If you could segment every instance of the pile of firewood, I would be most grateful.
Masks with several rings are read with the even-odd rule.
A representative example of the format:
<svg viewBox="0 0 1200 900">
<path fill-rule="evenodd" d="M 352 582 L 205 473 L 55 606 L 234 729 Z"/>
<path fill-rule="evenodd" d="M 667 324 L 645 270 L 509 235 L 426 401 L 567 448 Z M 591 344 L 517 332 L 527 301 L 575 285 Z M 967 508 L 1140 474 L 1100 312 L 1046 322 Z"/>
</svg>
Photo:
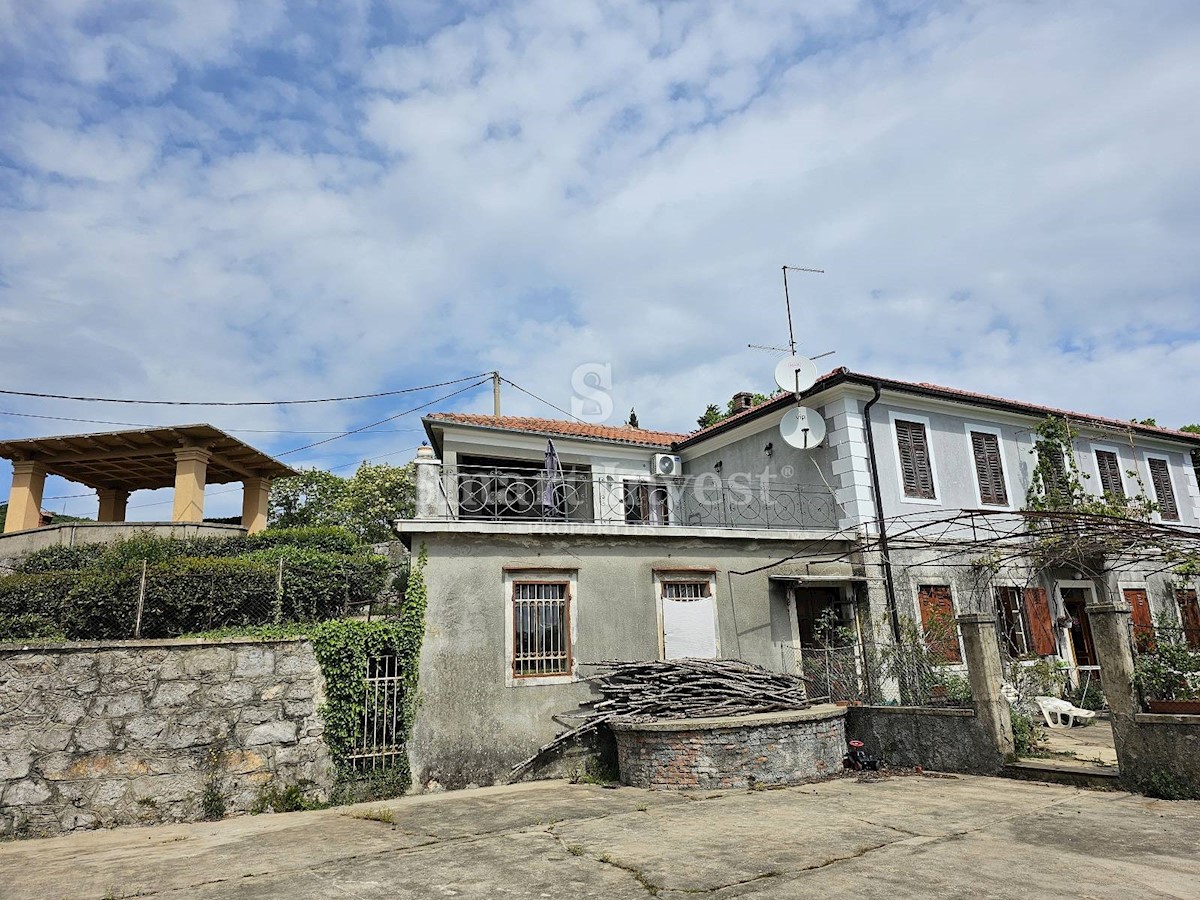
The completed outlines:
<svg viewBox="0 0 1200 900">
<path fill-rule="evenodd" d="M 602 670 L 586 679 L 595 684 L 600 696 L 583 704 L 583 711 L 570 717 L 583 719 L 582 724 L 560 735 L 513 769 L 510 778 L 519 777 L 541 757 L 596 729 L 611 719 L 654 720 L 746 715 L 808 708 L 814 701 L 806 694 L 804 678 L 775 672 L 736 660 L 690 659 L 657 662 L 629 662 L 607 661 L 601 664 Z"/>
</svg>

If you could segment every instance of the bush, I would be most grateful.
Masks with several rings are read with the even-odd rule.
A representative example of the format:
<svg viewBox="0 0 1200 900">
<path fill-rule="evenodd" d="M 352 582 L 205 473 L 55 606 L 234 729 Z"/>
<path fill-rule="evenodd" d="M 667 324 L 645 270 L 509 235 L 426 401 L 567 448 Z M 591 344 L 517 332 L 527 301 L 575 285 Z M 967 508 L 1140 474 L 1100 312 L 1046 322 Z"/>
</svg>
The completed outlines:
<svg viewBox="0 0 1200 900">
<path fill-rule="evenodd" d="M 80 570 L 94 566 L 106 547 L 101 544 L 86 544 L 74 546 L 52 546 L 33 552 L 20 561 L 16 567 L 17 573 L 32 574 Z"/>
<path fill-rule="evenodd" d="M 1161 630 L 1153 652 L 1140 654 L 1135 665 L 1133 681 L 1146 699 L 1163 700 L 1181 700 L 1200 699 L 1200 652 L 1190 648 L 1180 633 Z"/>
<path fill-rule="evenodd" d="M 28 615 L 42 616 L 52 621 L 60 621 L 67 606 L 67 598 L 71 589 L 78 579 L 78 575 L 73 573 L 50 572 L 34 574 L 18 574 L 0 578 L 0 618 L 10 618 Z"/>
<path fill-rule="evenodd" d="M 0 615 L 0 642 L 11 642 L 32 640 L 55 641 L 65 640 L 65 634 L 55 622 L 46 616 L 35 614 L 23 614 L 15 616 Z"/>
</svg>

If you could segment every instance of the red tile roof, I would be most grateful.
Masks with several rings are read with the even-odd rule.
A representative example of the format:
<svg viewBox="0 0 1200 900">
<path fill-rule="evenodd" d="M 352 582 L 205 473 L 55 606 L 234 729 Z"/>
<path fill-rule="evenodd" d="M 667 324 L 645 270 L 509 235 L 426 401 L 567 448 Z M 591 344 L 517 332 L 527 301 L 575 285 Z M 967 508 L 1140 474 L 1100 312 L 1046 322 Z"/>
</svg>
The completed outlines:
<svg viewBox="0 0 1200 900">
<path fill-rule="evenodd" d="M 450 413 L 429 415 L 425 421 L 436 422 L 441 421 L 541 434 L 569 436 L 664 448 L 692 445 L 715 433 L 719 433 L 772 411 L 786 407 L 795 402 L 791 394 L 781 394 L 726 418 L 715 424 L 688 434 L 653 431 L 622 426 L 594 425 L 563 420 Z M 878 377 L 852 371 L 843 367 L 822 375 L 804 396 L 811 396 L 843 382 L 849 382 L 869 387 L 879 382 L 881 389 L 991 407 L 1026 415 L 1066 417 L 1075 423 L 1119 428 L 1143 434 L 1185 441 L 1200 446 L 1200 435 L 1161 427 L 1143 425 L 1113 418 L 1076 412 L 923 382 L 911 382 Z"/>
<path fill-rule="evenodd" d="M 990 407 L 1027 415 L 1064 417 L 1075 423 L 1118 428 L 1144 434 L 1174 439 L 1182 439 L 1193 444 L 1200 444 L 1200 434 L 1153 426 L 1144 425 L 1114 418 L 1083 413 L 923 382 L 911 382 L 874 376 L 851 371 L 844 367 L 825 374 L 804 395 L 811 396 L 842 382 L 850 382 L 867 386 L 879 383 L 882 389 Z M 786 407 L 794 402 L 792 395 L 784 394 L 767 400 L 687 436 L 683 444 L 693 444 L 713 433 L 723 431 L 773 410 Z"/>
<path fill-rule="evenodd" d="M 674 443 L 685 438 L 686 434 L 654 431 L 626 426 L 614 426 L 583 423 L 574 421 L 526 417 L 498 416 L 456 413 L 436 413 L 426 417 L 426 421 L 433 423 L 446 422 L 530 433 L 601 440 L 633 445 L 644 445 L 668 449 Z"/>
</svg>

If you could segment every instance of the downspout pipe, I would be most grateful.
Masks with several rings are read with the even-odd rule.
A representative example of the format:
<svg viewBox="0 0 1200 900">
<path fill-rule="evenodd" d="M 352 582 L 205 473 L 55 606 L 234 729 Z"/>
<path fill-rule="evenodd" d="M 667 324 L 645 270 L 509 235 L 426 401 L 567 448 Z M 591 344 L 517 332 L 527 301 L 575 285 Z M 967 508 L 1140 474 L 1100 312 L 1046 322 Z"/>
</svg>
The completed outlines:
<svg viewBox="0 0 1200 900">
<path fill-rule="evenodd" d="M 889 609 L 893 636 L 896 643 L 900 643 L 901 633 L 894 580 L 887 535 L 887 528 L 882 503 L 880 482 L 871 416 L 872 407 L 880 400 L 882 387 L 881 382 L 877 381 L 872 384 L 874 393 L 872 399 L 865 404 L 863 411 L 867 442 L 868 458 L 873 490 L 873 495 L 884 579 L 886 600 Z"/>
</svg>

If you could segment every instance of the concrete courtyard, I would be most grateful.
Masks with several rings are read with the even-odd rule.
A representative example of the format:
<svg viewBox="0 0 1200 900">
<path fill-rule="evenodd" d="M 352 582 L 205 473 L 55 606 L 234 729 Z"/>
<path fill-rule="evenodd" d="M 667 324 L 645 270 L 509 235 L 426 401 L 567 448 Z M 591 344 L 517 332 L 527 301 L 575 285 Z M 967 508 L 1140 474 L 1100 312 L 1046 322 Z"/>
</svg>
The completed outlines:
<svg viewBox="0 0 1200 900">
<path fill-rule="evenodd" d="M 987 778 L 909 777 L 864 781 L 848 778 L 780 790 L 727 792 L 691 796 L 551 782 L 432 795 L 323 811 L 238 818 L 217 823 L 120 830 L 0 844 L 0 895 L 7 900 L 61 898 L 485 898 L 729 898 L 1068 897 L 1200 897 L 1200 803 L 1166 802 L 1136 796 Z"/>
</svg>

